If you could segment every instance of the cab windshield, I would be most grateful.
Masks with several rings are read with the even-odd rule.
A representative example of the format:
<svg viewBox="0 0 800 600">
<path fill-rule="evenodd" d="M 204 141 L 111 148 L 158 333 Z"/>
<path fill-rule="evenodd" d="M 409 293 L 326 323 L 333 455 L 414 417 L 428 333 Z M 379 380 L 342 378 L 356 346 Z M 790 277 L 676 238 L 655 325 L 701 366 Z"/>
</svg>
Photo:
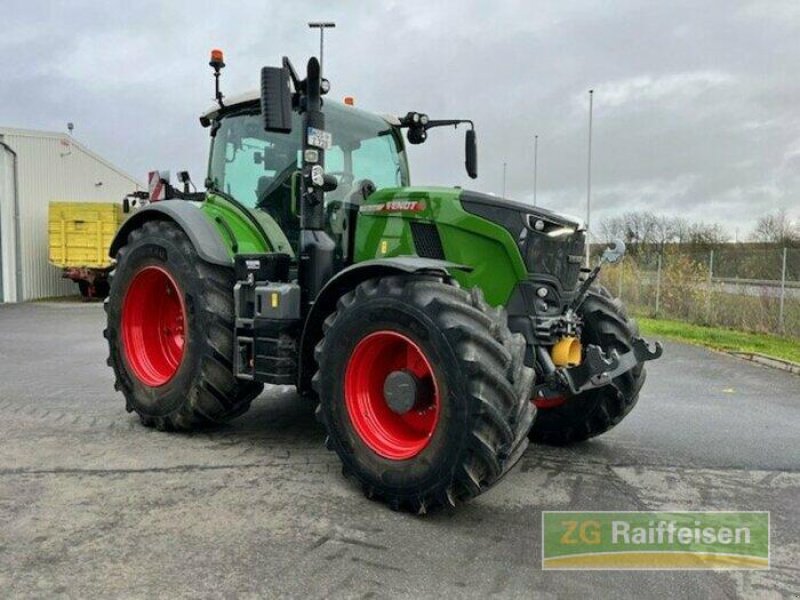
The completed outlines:
<svg viewBox="0 0 800 600">
<path fill-rule="evenodd" d="M 222 118 L 212 144 L 209 168 L 209 178 L 214 188 L 230 195 L 246 206 L 264 209 L 283 223 L 287 217 L 286 210 L 297 210 L 287 205 L 291 200 L 292 175 L 301 168 L 301 117 L 293 112 L 293 130 L 288 135 L 264 132 L 257 105 L 252 105 L 228 114 Z M 332 134 L 333 147 L 325 152 L 325 172 L 338 178 L 339 184 L 336 190 L 326 194 L 326 204 L 332 201 L 346 201 L 361 180 L 369 179 L 378 188 L 408 186 L 408 169 L 401 139 L 396 131 L 382 118 L 363 111 L 328 102 L 325 106 L 326 130 Z"/>
</svg>

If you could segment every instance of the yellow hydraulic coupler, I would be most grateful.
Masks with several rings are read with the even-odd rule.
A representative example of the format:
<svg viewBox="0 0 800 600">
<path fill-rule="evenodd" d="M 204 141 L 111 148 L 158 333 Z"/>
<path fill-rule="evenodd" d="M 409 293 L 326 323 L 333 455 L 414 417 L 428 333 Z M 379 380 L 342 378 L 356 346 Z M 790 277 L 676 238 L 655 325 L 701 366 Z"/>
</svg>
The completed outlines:
<svg viewBox="0 0 800 600">
<path fill-rule="evenodd" d="M 582 359 L 582 345 L 579 339 L 573 336 L 567 336 L 558 341 L 551 349 L 551 356 L 554 364 L 558 367 L 571 367 L 579 365 Z"/>
</svg>

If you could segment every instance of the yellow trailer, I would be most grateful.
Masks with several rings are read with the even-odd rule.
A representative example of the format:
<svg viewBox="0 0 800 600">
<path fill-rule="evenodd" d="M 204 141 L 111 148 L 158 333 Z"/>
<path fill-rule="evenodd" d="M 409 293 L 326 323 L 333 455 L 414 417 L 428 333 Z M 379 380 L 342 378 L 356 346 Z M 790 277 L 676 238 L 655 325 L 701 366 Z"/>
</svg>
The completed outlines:
<svg viewBox="0 0 800 600">
<path fill-rule="evenodd" d="M 84 298 L 103 297 L 108 293 L 107 275 L 112 265 L 108 253 L 111 242 L 123 219 L 122 207 L 120 203 L 111 203 L 58 201 L 49 203 L 49 262 L 63 270 L 63 276 L 77 282 Z"/>
</svg>

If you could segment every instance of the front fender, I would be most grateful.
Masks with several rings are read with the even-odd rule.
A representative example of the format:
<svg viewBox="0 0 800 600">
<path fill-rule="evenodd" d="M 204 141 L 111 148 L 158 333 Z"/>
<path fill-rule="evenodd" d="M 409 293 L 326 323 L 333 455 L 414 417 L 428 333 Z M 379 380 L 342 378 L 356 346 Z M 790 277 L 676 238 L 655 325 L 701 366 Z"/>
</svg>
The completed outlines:
<svg viewBox="0 0 800 600">
<path fill-rule="evenodd" d="M 470 272 L 470 267 L 443 260 L 421 258 L 417 256 L 397 256 L 397 257 L 369 260 L 354 264 L 338 273 L 327 282 L 317 297 L 306 319 L 301 340 L 298 374 L 298 388 L 301 392 L 309 390 L 311 378 L 315 370 L 313 352 L 316 345 L 322 337 L 322 324 L 327 316 L 333 312 L 340 297 L 364 281 L 374 278 L 395 274 L 433 274 L 448 278 L 452 270 Z"/>
<path fill-rule="evenodd" d="M 152 220 L 165 220 L 173 222 L 187 235 L 200 256 L 204 261 L 214 264 L 229 267 L 233 265 L 233 259 L 219 232 L 198 206 L 191 202 L 183 200 L 167 200 L 145 206 L 127 219 L 117 233 L 109 249 L 109 256 L 114 259 L 118 251 L 127 241 L 129 234 L 140 227 L 146 222 Z"/>
</svg>

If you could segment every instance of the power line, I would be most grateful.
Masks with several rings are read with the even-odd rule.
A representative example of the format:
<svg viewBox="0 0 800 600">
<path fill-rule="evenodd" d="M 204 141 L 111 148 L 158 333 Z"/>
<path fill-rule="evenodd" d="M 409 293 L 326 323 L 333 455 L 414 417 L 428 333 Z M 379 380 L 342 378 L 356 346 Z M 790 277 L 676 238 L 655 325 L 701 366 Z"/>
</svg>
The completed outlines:
<svg viewBox="0 0 800 600">
<path fill-rule="evenodd" d="M 592 165 L 592 136 L 593 114 L 593 90 L 589 89 L 589 116 L 588 139 L 587 168 L 587 191 L 586 214 L 586 265 L 589 266 L 590 254 L 590 228 L 591 206 L 591 177 L 592 173 L 591 169 Z"/>
<path fill-rule="evenodd" d="M 535 135 L 534 152 L 534 186 L 533 205 L 536 206 L 537 204 L 537 187 L 538 165 L 538 135 Z"/>
</svg>

